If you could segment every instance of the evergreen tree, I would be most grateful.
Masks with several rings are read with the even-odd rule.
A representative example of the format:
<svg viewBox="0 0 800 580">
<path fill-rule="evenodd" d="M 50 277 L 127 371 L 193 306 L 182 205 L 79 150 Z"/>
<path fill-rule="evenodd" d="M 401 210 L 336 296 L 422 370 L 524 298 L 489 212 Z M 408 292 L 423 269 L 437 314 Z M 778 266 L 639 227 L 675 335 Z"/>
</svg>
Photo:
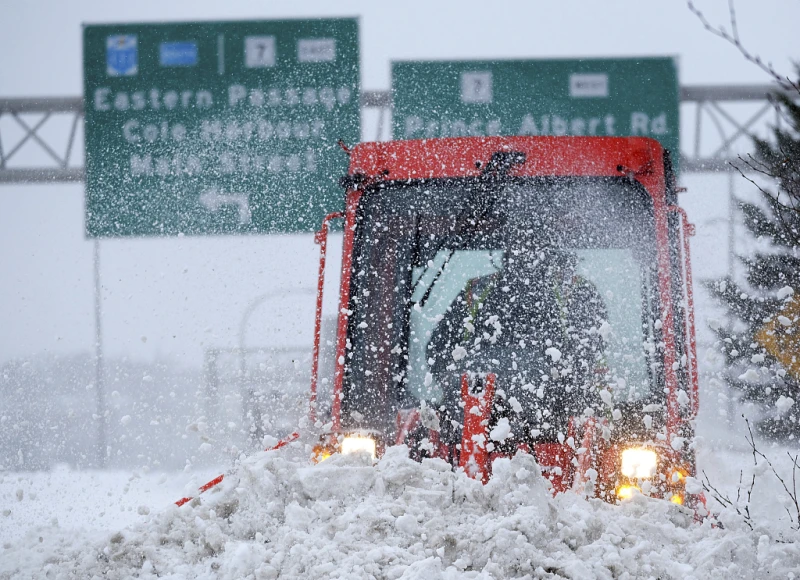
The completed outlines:
<svg viewBox="0 0 800 580">
<path fill-rule="evenodd" d="M 800 439 L 800 318 L 793 313 L 792 302 L 800 302 L 800 104 L 800 83 L 788 83 L 797 94 L 776 94 L 774 98 L 785 125 L 772 127 L 773 141 L 754 139 L 755 153 L 742 159 L 742 175 L 759 189 L 761 203 L 740 203 L 745 226 L 756 239 L 768 242 L 763 249 L 748 257 L 739 256 L 746 269 L 746 286 L 742 287 L 733 280 L 727 278 L 705 283 L 728 310 L 730 324 L 715 330 L 726 359 L 726 379 L 729 385 L 741 393 L 742 400 L 759 404 L 764 414 L 755 422 L 762 435 L 777 439 Z M 783 365 L 764 346 L 764 325 L 778 327 L 781 334 L 788 329 L 796 338 L 782 342 L 779 357 L 786 363 L 785 355 L 797 354 L 798 364 Z M 773 180 L 774 189 L 761 187 L 747 176 L 755 173 Z"/>
</svg>

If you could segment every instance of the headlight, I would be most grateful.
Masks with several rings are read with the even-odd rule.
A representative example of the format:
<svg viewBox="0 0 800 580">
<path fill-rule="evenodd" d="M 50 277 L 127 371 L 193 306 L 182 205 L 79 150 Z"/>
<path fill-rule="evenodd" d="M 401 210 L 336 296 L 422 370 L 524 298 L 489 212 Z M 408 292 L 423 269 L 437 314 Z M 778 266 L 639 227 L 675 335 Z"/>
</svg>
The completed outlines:
<svg viewBox="0 0 800 580">
<path fill-rule="evenodd" d="M 653 477 L 655 475 L 657 466 L 657 455 L 653 450 L 642 448 L 629 448 L 622 451 L 621 460 L 621 471 L 623 475 L 630 478 L 641 479 Z"/>
<path fill-rule="evenodd" d="M 630 499 L 633 495 L 635 490 L 641 492 L 641 491 L 637 486 L 627 485 L 621 485 L 616 491 L 617 498 L 623 500 Z"/>
<path fill-rule="evenodd" d="M 348 435 L 343 438 L 341 446 L 341 453 L 346 454 L 360 452 L 368 452 L 371 456 L 373 460 L 376 458 L 376 440 L 371 437 L 362 435 Z"/>
</svg>

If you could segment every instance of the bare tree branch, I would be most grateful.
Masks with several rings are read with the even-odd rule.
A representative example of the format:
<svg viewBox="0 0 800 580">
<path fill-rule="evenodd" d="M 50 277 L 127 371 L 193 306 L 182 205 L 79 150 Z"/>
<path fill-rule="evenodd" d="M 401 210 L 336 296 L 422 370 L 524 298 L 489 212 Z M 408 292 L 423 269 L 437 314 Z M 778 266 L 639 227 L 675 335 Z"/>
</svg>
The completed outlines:
<svg viewBox="0 0 800 580">
<path fill-rule="evenodd" d="M 800 232 L 793 229 L 784 216 L 785 211 L 800 214 L 800 207 L 796 204 L 797 200 L 792 198 L 787 192 L 788 202 L 781 201 L 781 191 L 779 187 L 777 195 L 768 191 L 745 174 L 741 167 L 733 163 L 729 163 L 744 179 L 752 184 L 764 195 L 773 198 L 778 209 L 773 212 L 780 223 L 783 232 L 787 234 L 792 242 L 796 245 L 800 245 Z M 775 176 L 768 172 L 763 163 L 754 159 L 751 154 L 748 154 L 746 159 L 741 156 L 738 157 L 741 162 L 749 168 L 752 172 L 761 174 L 771 179 L 775 179 Z"/>
<path fill-rule="evenodd" d="M 795 515 L 791 514 L 787 508 L 792 524 L 792 527 L 797 530 L 800 529 L 800 503 L 798 503 L 798 498 L 795 484 L 792 491 L 790 491 L 784 479 L 780 476 L 767 456 L 757 449 L 754 440 L 753 434 L 749 420 L 745 416 L 745 421 L 747 426 L 749 437 L 745 437 L 751 447 L 754 457 L 758 456 L 765 460 L 772 473 L 781 484 L 792 502 L 795 509 Z M 795 478 L 798 466 L 796 460 L 793 464 L 793 482 Z M 790 459 L 793 456 L 789 455 Z"/>
<path fill-rule="evenodd" d="M 724 494 L 711 484 L 710 480 L 707 474 L 703 470 L 703 475 L 704 479 L 701 483 L 704 490 L 718 503 L 724 508 L 733 508 L 751 530 L 753 529 L 752 519 L 749 510 L 749 504 L 744 512 L 740 508 L 738 503 L 739 495 L 741 491 L 741 482 L 743 475 L 740 471 L 740 485 L 737 491 L 737 501 L 733 502 Z"/>
<path fill-rule="evenodd" d="M 796 134 L 795 119 L 788 118 L 783 105 L 789 105 L 788 97 L 771 95 L 769 99 L 780 117 L 786 121 L 789 128 L 785 130 L 774 128 L 777 142 L 765 159 L 757 160 L 751 154 L 745 158 L 739 157 L 744 167 L 731 164 L 747 181 L 756 186 L 762 194 L 774 200 L 773 211 L 787 237 L 794 245 L 800 245 L 800 232 L 797 228 L 797 224 L 788 224 L 786 215 L 800 216 L 800 190 L 798 186 L 797 177 L 784 168 L 793 166 L 792 154 L 784 150 L 782 144 L 782 137 L 794 138 Z M 800 79 L 795 81 L 777 72 L 771 63 L 766 63 L 758 56 L 751 53 L 741 41 L 734 0 L 728 0 L 730 32 L 722 25 L 714 26 L 695 5 L 693 0 L 687 0 L 688 9 L 697 17 L 706 30 L 732 44 L 742 55 L 745 59 L 755 64 L 775 80 L 781 89 L 794 92 L 800 97 Z M 743 167 L 776 181 L 778 186 L 776 194 L 770 193 L 744 174 Z M 766 144 L 754 137 L 756 143 Z"/>
<path fill-rule="evenodd" d="M 756 65 L 769 75 L 778 83 L 780 87 L 786 90 L 793 90 L 800 93 L 800 82 L 794 82 L 789 78 L 777 72 L 771 63 L 764 63 L 760 57 L 749 52 L 740 41 L 734 3 L 734 0 L 728 0 L 731 29 L 729 34 L 723 26 L 713 26 L 704 15 L 694 4 L 693 0 L 687 0 L 687 5 L 689 9 L 700 21 L 706 29 L 713 34 L 727 41 L 736 47 L 745 59 Z"/>
<path fill-rule="evenodd" d="M 737 489 L 736 501 L 732 500 L 713 485 L 705 471 L 701 472 L 703 477 L 701 483 L 704 491 L 721 506 L 726 509 L 732 508 L 742 519 L 745 524 L 753 531 L 754 525 L 750 508 L 752 504 L 753 495 L 759 458 L 766 462 L 773 476 L 780 482 L 794 509 L 794 514 L 788 506 L 784 506 L 793 530 L 800 530 L 800 503 L 797 490 L 797 476 L 800 469 L 800 454 L 792 456 L 788 451 L 787 455 L 792 463 L 792 486 L 790 490 L 785 479 L 781 477 L 767 456 L 758 449 L 755 443 L 752 429 L 748 418 L 742 415 L 745 420 L 748 433 L 745 438 L 750 446 L 754 464 L 753 471 L 746 493 L 746 502 L 744 506 L 739 505 L 743 490 L 744 471 L 740 471 L 739 482 Z"/>
</svg>

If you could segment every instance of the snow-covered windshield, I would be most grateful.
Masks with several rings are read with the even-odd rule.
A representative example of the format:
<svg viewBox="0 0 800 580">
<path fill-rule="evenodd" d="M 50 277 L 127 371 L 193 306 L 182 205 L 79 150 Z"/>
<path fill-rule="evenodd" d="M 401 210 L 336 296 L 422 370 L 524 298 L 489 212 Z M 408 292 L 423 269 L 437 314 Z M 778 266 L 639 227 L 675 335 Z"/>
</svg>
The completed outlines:
<svg viewBox="0 0 800 580">
<path fill-rule="evenodd" d="M 548 416 L 577 414 L 596 402 L 599 390 L 608 388 L 619 402 L 658 398 L 655 372 L 658 336 L 653 218 L 650 198 L 643 189 L 623 179 L 593 178 L 531 178 L 489 182 L 478 180 L 451 180 L 391 186 L 366 192 L 361 204 L 354 256 L 344 408 L 379 426 L 390 419 L 397 408 L 418 405 L 420 399 L 438 405 L 457 396 L 463 372 L 496 373 L 501 395 L 513 405 L 526 407 L 546 425 Z"/>
</svg>

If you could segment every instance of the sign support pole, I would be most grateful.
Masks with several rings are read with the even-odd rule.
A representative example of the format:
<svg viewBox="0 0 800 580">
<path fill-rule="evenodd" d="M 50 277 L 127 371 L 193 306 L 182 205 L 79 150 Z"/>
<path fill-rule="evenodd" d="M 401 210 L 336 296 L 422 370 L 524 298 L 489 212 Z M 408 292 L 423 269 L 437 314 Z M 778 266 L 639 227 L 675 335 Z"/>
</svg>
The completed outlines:
<svg viewBox="0 0 800 580">
<path fill-rule="evenodd" d="M 94 239 L 93 245 L 94 298 L 95 330 L 95 377 L 96 411 L 98 424 L 97 443 L 97 464 L 101 468 L 106 467 L 107 445 L 106 424 L 107 420 L 104 387 L 104 378 L 102 338 L 101 303 L 100 262 L 100 244 L 99 239 Z"/>
</svg>

